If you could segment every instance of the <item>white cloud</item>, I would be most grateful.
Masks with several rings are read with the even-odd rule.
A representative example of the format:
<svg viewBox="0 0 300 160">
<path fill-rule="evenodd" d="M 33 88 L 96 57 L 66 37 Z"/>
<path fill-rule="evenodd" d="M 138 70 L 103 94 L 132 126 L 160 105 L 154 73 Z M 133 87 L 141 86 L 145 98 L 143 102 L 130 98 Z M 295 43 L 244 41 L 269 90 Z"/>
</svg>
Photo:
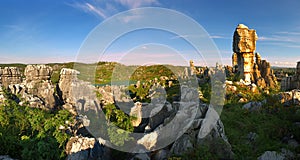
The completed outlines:
<svg viewBox="0 0 300 160">
<path fill-rule="evenodd" d="M 274 35 L 276 36 L 265 37 L 267 36 L 262 36 L 257 39 L 260 41 L 271 41 L 286 42 L 294 42 L 298 40 L 291 38 L 293 37 L 283 36 L 278 36 Z"/>
<path fill-rule="evenodd" d="M 74 2 L 76 3 L 68 4 L 70 3 L 66 4 L 77 9 L 84 11 L 84 12 L 93 14 L 104 19 L 107 18 L 107 15 L 103 9 L 93 4 L 87 2 L 85 3 Z"/>
<path fill-rule="evenodd" d="M 121 21 L 125 23 L 127 23 L 133 20 L 136 20 L 142 17 L 143 16 L 135 15 L 129 15 L 127 16 L 122 16 L 122 17 Z"/>
<path fill-rule="evenodd" d="M 93 0 L 88 0 L 85 2 L 81 2 L 67 3 L 67 5 L 85 12 L 88 13 L 93 14 L 101 18 L 105 19 L 110 16 L 119 12 L 122 11 L 118 6 L 122 6 L 128 9 L 138 8 L 139 7 L 152 6 L 156 6 L 160 4 L 157 0 L 113 0 L 115 1 L 109 0 L 104 0 L 106 1 L 100 0 L 96 1 L 98 0 L 91 1 Z M 137 17 L 131 16 L 130 16 L 125 19 L 124 18 L 124 22 L 128 22 L 132 19 Z"/>
<path fill-rule="evenodd" d="M 170 38 L 171 39 L 177 39 L 190 37 L 192 35 L 177 35 Z"/>
<path fill-rule="evenodd" d="M 279 34 L 283 34 L 292 35 L 300 35 L 300 32 L 291 32 L 284 31 L 280 32 L 276 32 Z"/>
<path fill-rule="evenodd" d="M 300 32 L 280 31 L 282 32 L 277 32 L 271 35 L 267 36 L 260 36 L 258 40 L 265 44 L 271 44 L 269 45 L 279 46 L 287 48 L 300 48 Z"/>
<path fill-rule="evenodd" d="M 124 6 L 130 9 L 136 8 L 144 6 L 160 5 L 158 4 L 160 3 L 156 0 L 115 0 L 115 2 L 119 3 Z"/>
<path fill-rule="evenodd" d="M 96 7 L 89 3 L 86 3 L 87 8 L 88 6 L 89 11 L 93 12 L 102 17 L 102 18 L 106 18 L 107 17 L 104 12 L 100 9 L 97 9 Z"/>
<path fill-rule="evenodd" d="M 216 39 L 227 39 L 227 37 L 216 35 L 212 35 L 208 37 L 211 37 L 209 38 Z"/>
</svg>

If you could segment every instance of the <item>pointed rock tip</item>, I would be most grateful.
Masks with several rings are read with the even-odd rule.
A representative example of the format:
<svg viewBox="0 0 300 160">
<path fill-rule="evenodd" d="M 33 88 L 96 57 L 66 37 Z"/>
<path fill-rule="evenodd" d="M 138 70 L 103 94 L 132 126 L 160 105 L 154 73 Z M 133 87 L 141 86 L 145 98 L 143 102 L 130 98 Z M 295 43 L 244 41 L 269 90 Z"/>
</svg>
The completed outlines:
<svg viewBox="0 0 300 160">
<path fill-rule="evenodd" d="M 237 28 L 247 28 L 248 30 L 248 27 L 246 25 L 242 24 L 238 24 Z"/>
</svg>

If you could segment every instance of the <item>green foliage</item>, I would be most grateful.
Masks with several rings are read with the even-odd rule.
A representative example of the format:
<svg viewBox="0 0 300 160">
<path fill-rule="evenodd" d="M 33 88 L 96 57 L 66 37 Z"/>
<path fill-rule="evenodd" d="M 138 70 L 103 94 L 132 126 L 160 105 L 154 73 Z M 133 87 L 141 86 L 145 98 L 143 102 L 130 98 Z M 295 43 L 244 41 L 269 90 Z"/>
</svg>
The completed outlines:
<svg viewBox="0 0 300 160">
<path fill-rule="evenodd" d="M 133 140 L 133 138 L 129 136 L 131 135 L 129 134 L 132 133 L 125 130 L 119 128 L 112 125 L 110 125 L 110 127 L 108 129 L 108 133 L 110 140 L 111 143 L 117 146 L 123 146 L 125 142 L 126 141 Z"/>
<path fill-rule="evenodd" d="M 217 160 L 218 158 L 216 154 L 213 154 L 211 150 L 213 148 L 209 148 L 208 146 L 199 146 L 195 148 L 189 152 L 183 155 L 182 159 L 185 160 L 195 159 L 200 160 Z"/>
<path fill-rule="evenodd" d="M 202 92 L 203 96 L 204 97 L 200 99 L 205 103 L 209 103 L 210 102 L 211 94 L 211 85 L 210 83 L 207 83 L 200 85 L 198 89 Z"/>
<path fill-rule="evenodd" d="M 180 85 L 178 81 L 173 81 L 173 83 L 171 87 L 166 87 L 167 99 L 168 102 L 172 103 L 174 100 L 173 98 L 177 96 L 180 96 Z"/>
<path fill-rule="evenodd" d="M 276 112 L 269 112 L 269 108 L 273 105 L 269 102 L 267 106 L 266 104 L 260 111 L 256 112 L 249 112 L 248 110 L 242 109 L 242 104 L 229 104 L 225 105 L 221 117 L 221 119 L 224 124 L 225 128 L 225 132 L 228 138 L 237 159 L 255 159 L 268 150 L 280 151 L 281 148 L 290 148 L 285 144 L 281 142 L 282 138 L 290 133 L 297 135 L 296 138 L 299 138 L 300 129 L 293 127 L 293 123 L 300 120 L 300 116 L 295 116 L 295 108 L 289 107 L 282 107 L 277 106 Z M 251 132 L 256 133 L 258 137 L 253 141 L 249 141 L 246 136 Z"/>
<path fill-rule="evenodd" d="M 57 84 L 59 82 L 59 78 L 60 74 L 59 71 L 54 71 L 51 76 L 51 81 L 53 84 Z"/>
<path fill-rule="evenodd" d="M 230 104 L 238 104 L 241 97 L 242 97 L 248 100 L 249 101 L 263 101 L 268 95 L 258 88 L 258 92 L 254 92 L 250 91 L 250 90 L 249 86 L 237 85 L 234 84 L 234 85 L 237 89 L 237 91 L 235 92 L 227 92 L 226 95 L 226 99 L 225 103 Z"/>
<path fill-rule="evenodd" d="M 64 121 L 71 121 L 71 115 L 68 111 L 64 110 L 59 111 L 56 113 L 52 113 L 42 110 L 19 105 L 12 100 L 8 100 L 3 104 L 1 104 L 0 109 L 0 144 L 1 148 L 0 153 L 2 155 L 9 155 L 16 158 L 27 159 L 57 159 L 64 158 L 64 148 L 65 144 L 69 137 L 66 133 L 58 129 L 61 126 L 67 127 Z"/>
<path fill-rule="evenodd" d="M 106 119 L 110 121 L 109 127 L 107 132 L 111 142 L 115 145 L 120 146 L 124 145 L 124 142 L 127 141 L 131 140 L 132 138 L 129 133 L 132 132 L 133 132 L 134 128 L 132 125 L 131 120 L 133 120 L 136 118 L 134 117 L 126 115 L 123 111 L 122 111 L 116 108 L 114 104 L 108 104 L 110 105 L 106 105 L 103 111 L 104 111 L 106 118 Z"/>
<path fill-rule="evenodd" d="M 128 86 L 128 89 L 131 93 L 132 98 L 136 98 L 135 101 L 144 102 L 151 102 L 150 97 L 148 97 L 150 89 L 151 89 L 152 84 L 148 81 L 149 82 L 145 82 L 138 87 L 136 87 L 133 85 Z"/>
</svg>

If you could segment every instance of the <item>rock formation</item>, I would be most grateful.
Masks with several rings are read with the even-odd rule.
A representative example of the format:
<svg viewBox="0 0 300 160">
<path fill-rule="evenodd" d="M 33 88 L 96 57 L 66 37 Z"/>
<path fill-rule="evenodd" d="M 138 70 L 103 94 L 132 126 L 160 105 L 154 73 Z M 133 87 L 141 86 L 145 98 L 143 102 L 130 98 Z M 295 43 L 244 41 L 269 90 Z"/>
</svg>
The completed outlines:
<svg viewBox="0 0 300 160">
<path fill-rule="evenodd" d="M 235 73 L 239 75 L 245 82 L 250 83 L 254 83 L 263 88 L 269 87 L 270 88 L 276 87 L 277 82 L 276 78 L 271 69 L 270 63 L 265 60 L 261 60 L 261 57 L 259 53 L 255 53 L 256 47 L 256 41 L 258 38 L 255 30 L 249 28 L 243 24 L 239 24 L 236 29 L 234 33 L 233 40 L 233 50 L 232 63 Z"/>
<path fill-rule="evenodd" d="M 281 84 L 281 90 L 285 91 L 295 89 L 300 89 L 300 61 L 297 63 L 296 72 L 294 76 L 288 76 L 282 79 Z"/>
<path fill-rule="evenodd" d="M 72 113 L 76 115 L 77 114 L 76 110 L 80 112 L 85 110 L 92 109 L 90 108 L 95 109 L 95 107 L 100 107 L 100 103 L 97 98 L 95 93 L 96 89 L 96 88 L 89 83 L 78 79 L 77 76 L 80 73 L 76 70 L 67 68 L 62 68 L 61 72 L 60 73 L 60 77 L 57 89 L 59 97 L 63 102 L 63 108 L 68 110 Z"/>
<path fill-rule="evenodd" d="M 128 89 L 124 86 L 108 86 L 96 88 L 88 82 L 76 78 L 79 72 L 73 69 L 63 68 L 60 73 L 59 81 L 55 89 L 51 81 L 52 71 L 52 67 L 45 65 L 28 65 L 24 71 L 24 79 L 21 83 L 21 74 L 17 68 L 6 68 L 0 71 L 3 84 L 0 88 L 6 86 L 10 90 L 12 94 L 19 95 L 20 100 L 19 104 L 27 104 L 32 107 L 47 109 L 51 109 L 56 106 L 61 106 L 77 116 L 76 120 L 82 122 L 77 127 L 77 123 L 69 129 L 74 135 L 67 144 L 66 151 L 68 155 L 68 159 L 108 159 L 104 156 L 112 156 L 108 152 L 108 148 L 104 146 L 94 138 L 81 137 L 84 136 L 93 136 L 84 128 L 95 125 L 94 111 L 100 112 L 101 108 L 108 104 L 113 103 L 118 107 L 130 115 L 138 117 L 131 121 L 136 130 L 142 132 L 136 143 L 137 148 L 132 148 L 133 150 L 140 149 L 148 149 L 147 152 L 152 149 L 159 146 L 165 141 L 169 139 L 172 135 L 175 142 L 168 145 L 168 146 L 151 153 L 142 153 L 134 155 L 133 158 L 148 157 L 162 157 L 156 159 L 164 159 L 172 154 L 181 155 L 194 148 L 200 145 L 208 145 L 210 148 L 220 144 L 222 149 L 214 151 L 223 158 L 232 158 L 233 154 L 225 134 L 223 125 L 212 105 L 198 104 L 199 100 L 199 94 L 197 89 L 192 89 L 187 85 L 180 86 L 181 95 L 179 100 L 174 100 L 173 103 L 166 101 L 164 86 L 163 88 L 156 78 L 152 83 L 155 87 L 151 88 L 149 92 L 151 100 L 149 104 L 130 101 L 130 97 L 126 96 L 120 91 Z M 169 78 L 161 77 L 160 80 L 166 83 Z M 217 72 L 213 70 L 209 70 L 208 74 L 216 74 Z M 144 84 L 138 82 L 136 86 L 141 88 Z M 5 98 L 0 92 L 0 101 L 4 100 Z M 102 137 L 97 137 L 99 141 Z M 98 98 L 97 93 L 101 94 Z"/>
<path fill-rule="evenodd" d="M 103 152 L 104 151 L 103 147 L 95 138 L 79 137 L 71 137 L 66 146 L 66 152 L 68 155 L 67 160 L 76 160 L 95 159 L 104 160 L 105 158 Z"/>
<path fill-rule="evenodd" d="M 131 120 L 132 125 L 135 127 L 139 126 L 142 121 L 142 110 L 141 112 L 142 108 L 142 103 L 138 102 L 136 102 L 134 107 L 132 107 L 130 112 L 130 116 L 133 116 L 137 118 L 133 120 Z"/>
<path fill-rule="evenodd" d="M 17 100 L 22 105 L 26 103 L 32 107 L 46 109 L 54 109 L 57 105 L 58 98 L 55 93 L 54 87 L 50 79 L 52 73 L 52 69 L 50 66 L 42 65 L 27 65 L 24 72 L 24 78 L 22 82 L 20 70 L 19 68 L 13 67 L 5 67 L 2 71 L 2 83 L 3 87 L 9 90 L 13 95 L 18 95 Z"/>
<path fill-rule="evenodd" d="M 198 71 L 194 64 L 194 61 L 192 60 L 190 60 L 190 75 L 200 74 L 198 73 L 200 73 L 199 69 Z"/>
<path fill-rule="evenodd" d="M 6 67 L 2 69 L 0 67 L 0 78 L 1 76 L 0 81 L 1 79 L 0 84 L 1 84 L 6 88 L 9 86 L 7 85 L 13 84 L 17 84 L 21 83 L 22 79 L 21 76 L 22 76 L 20 71 L 19 68 L 15 67 Z"/>
<path fill-rule="evenodd" d="M 56 107 L 57 103 L 57 98 L 58 98 L 55 94 L 55 88 L 52 83 L 50 79 L 53 71 L 51 67 L 50 66 L 42 65 L 27 65 L 24 72 L 25 77 L 25 81 L 23 83 L 26 88 L 26 93 L 31 94 L 40 98 L 43 100 L 46 108 L 52 108 Z"/>
</svg>

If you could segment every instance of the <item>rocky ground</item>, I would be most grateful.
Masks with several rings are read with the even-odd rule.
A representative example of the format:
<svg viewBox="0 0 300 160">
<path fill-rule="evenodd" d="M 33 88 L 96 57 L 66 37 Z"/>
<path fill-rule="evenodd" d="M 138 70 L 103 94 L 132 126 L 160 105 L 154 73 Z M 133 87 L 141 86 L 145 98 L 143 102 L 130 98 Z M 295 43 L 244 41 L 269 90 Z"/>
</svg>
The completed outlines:
<svg viewBox="0 0 300 160">
<path fill-rule="evenodd" d="M 300 91 L 294 90 L 289 92 L 271 93 L 267 90 L 263 90 L 255 84 L 242 81 L 224 81 L 226 93 L 225 107 L 221 119 L 217 103 L 208 103 L 212 101 L 208 95 L 211 89 L 205 82 L 209 82 L 209 75 L 218 73 L 214 70 L 208 68 L 203 70 L 204 75 L 199 76 L 197 80 L 201 87 L 194 89 L 189 86 L 189 81 L 179 84 L 176 79 L 166 76 L 147 81 L 139 81 L 129 87 L 123 86 L 96 86 L 78 78 L 79 72 L 75 70 L 66 68 L 60 69 L 59 79 L 55 84 L 51 79 L 54 73 L 53 68 L 47 65 L 27 65 L 22 73 L 16 68 L 2 68 L 2 86 L 0 92 L 0 102 L 4 104 L 7 99 L 3 92 L 10 92 L 10 98 L 21 106 L 26 105 L 31 107 L 54 112 L 58 110 L 66 110 L 73 114 L 74 122 L 56 126 L 63 132 L 67 133 L 70 137 L 63 148 L 67 159 L 121 159 L 153 159 L 157 160 L 171 158 L 196 159 L 240 159 L 244 155 L 250 159 L 254 157 L 260 159 L 295 159 L 299 157 L 299 138 L 298 131 L 295 127 L 300 121 L 297 108 L 300 104 Z M 270 110 L 269 106 L 273 104 L 275 110 L 284 107 L 289 108 L 293 107 L 295 117 L 292 122 L 294 126 L 283 130 L 281 135 L 265 145 L 256 142 L 265 135 L 253 126 L 246 135 L 246 139 L 241 146 L 247 149 L 240 148 L 236 140 L 235 127 L 230 131 L 230 123 L 235 121 L 230 114 L 250 114 L 247 116 L 264 115 L 265 110 Z M 109 128 L 106 137 L 98 137 L 91 129 L 94 125 L 94 113 L 105 112 L 105 119 L 112 121 L 120 128 L 131 132 L 142 133 L 134 142 L 130 140 L 131 135 Z M 108 147 L 110 145 L 116 147 L 124 145 L 127 141 L 134 144 L 130 151 L 137 153 L 124 153 Z M 170 138 L 175 135 L 175 140 L 162 148 L 156 148 Z M 275 141 L 279 141 L 278 146 L 274 147 L 267 146 Z M 257 151 L 250 152 L 255 142 L 258 146 Z M 171 122 L 175 124 L 172 129 L 164 130 Z M 2 159 L 9 159 L 9 156 L 1 156 Z M 258 121 L 258 123 L 272 123 L 270 122 Z M 241 153 L 241 151 L 248 151 L 251 153 Z M 119 113 L 121 108 L 125 113 Z M 238 108 L 232 113 L 233 108 Z M 181 136 L 176 137 L 179 133 Z"/>
</svg>

